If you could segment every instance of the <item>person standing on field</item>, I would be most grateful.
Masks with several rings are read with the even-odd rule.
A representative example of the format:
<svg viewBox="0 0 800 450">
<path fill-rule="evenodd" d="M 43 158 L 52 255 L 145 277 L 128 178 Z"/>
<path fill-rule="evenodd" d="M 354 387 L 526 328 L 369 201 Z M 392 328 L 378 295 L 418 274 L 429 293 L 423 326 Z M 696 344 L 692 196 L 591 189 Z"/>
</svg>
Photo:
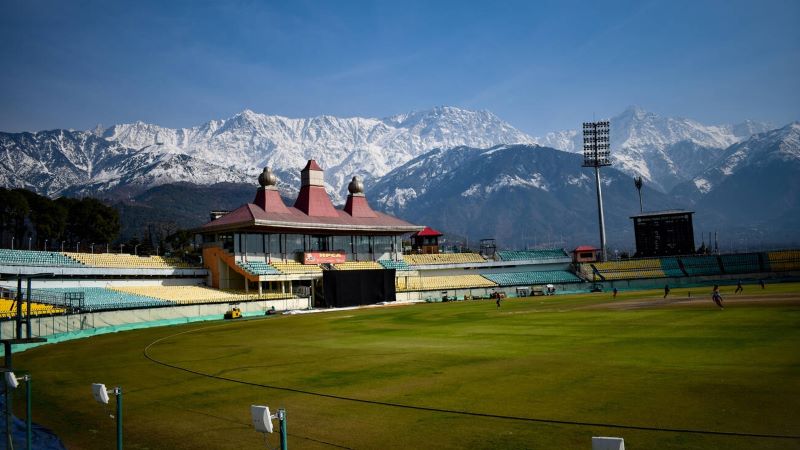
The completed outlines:
<svg viewBox="0 0 800 450">
<path fill-rule="evenodd" d="M 743 288 L 741 280 L 739 280 L 737 284 L 737 286 L 735 290 L 735 293 L 738 293 L 743 292 Z"/>
<path fill-rule="evenodd" d="M 665 285 L 664 288 L 664 299 L 665 297 L 666 299 L 670 292 L 670 289 L 668 285 Z"/>
<path fill-rule="evenodd" d="M 717 306 L 721 309 L 724 309 L 722 296 L 721 296 L 720 292 L 719 287 L 718 285 L 714 285 L 712 292 L 712 299 Z"/>
</svg>

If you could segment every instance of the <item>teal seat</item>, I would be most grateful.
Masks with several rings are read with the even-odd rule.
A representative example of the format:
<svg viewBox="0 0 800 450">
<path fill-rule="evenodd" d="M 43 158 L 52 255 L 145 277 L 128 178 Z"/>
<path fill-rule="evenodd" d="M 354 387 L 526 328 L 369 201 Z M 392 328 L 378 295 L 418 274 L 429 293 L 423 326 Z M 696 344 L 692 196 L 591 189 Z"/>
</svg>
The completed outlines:
<svg viewBox="0 0 800 450">
<path fill-rule="evenodd" d="M 530 260 L 537 260 L 558 259 L 569 258 L 569 255 L 562 249 L 542 249 L 538 250 L 508 251 L 500 251 L 496 252 L 496 256 L 505 261 Z"/>
<path fill-rule="evenodd" d="M 271 265 L 265 262 L 256 261 L 254 262 L 238 262 L 237 265 L 242 268 L 249 273 L 255 275 L 278 275 L 282 273 Z"/>
<path fill-rule="evenodd" d="M 717 275 L 722 273 L 716 255 L 701 255 L 699 256 L 689 256 L 681 257 L 680 260 L 683 264 L 685 270 L 688 275 L 691 276 Z"/>
<path fill-rule="evenodd" d="M 389 269 L 394 269 L 397 271 L 407 271 L 411 270 L 410 266 L 406 262 L 402 260 L 395 261 L 393 260 L 379 260 L 378 263 L 380 263 L 384 268 Z"/>
<path fill-rule="evenodd" d="M 530 271 L 526 272 L 511 272 L 503 273 L 483 274 L 482 276 L 496 283 L 501 286 L 515 286 L 541 284 L 552 284 L 575 283 L 581 282 L 580 278 L 568 271 Z"/>
<path fill-rule="evenodd" d="M 755 273 L 760 271 L 759 259 L 757 253 L 752 253 L 750 254 L 744 254 L 722 255 L 720 257 L 724 271 L 727 273 L 732 274 Z"/>
</svg>

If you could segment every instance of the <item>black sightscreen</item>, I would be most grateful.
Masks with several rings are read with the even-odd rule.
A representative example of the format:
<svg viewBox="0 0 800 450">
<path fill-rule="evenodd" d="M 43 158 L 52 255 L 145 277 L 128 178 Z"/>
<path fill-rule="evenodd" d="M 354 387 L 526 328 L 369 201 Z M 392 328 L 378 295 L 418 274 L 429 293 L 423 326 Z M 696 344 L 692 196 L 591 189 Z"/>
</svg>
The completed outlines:
<svg viewBox="0 0 800 450">
<path fill-rule="evenodd" d="M 374 304 L 387 301 L 395 301 L 395 270 L 390 268 L 385 270 L 331 270 L 323 272 L 324 302 L 327 307 L 341 307 Z"/>
</svg>

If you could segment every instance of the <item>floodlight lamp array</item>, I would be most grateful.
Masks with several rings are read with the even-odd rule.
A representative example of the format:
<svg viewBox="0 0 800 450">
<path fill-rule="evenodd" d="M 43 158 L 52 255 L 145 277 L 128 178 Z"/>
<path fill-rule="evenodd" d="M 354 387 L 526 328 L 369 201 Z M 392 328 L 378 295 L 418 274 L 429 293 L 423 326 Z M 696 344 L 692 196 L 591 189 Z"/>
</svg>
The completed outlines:
<svg viewBox="0 0 800 450">
<path fill-rule="evenodd" d="M 601 121 L 597 122 L 583 122 L 583 141 L 584 167 L 598 167 L 611 165 L 610 156 L 610 121 Z"/>
</svg>

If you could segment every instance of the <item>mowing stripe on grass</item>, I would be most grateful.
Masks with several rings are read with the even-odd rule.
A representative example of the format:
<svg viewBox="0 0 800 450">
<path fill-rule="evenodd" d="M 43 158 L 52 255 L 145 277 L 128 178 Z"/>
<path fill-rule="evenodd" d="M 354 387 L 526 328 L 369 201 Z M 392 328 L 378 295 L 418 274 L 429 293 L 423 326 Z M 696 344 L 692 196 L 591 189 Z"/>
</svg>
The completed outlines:
<svg viewBox="0 0 800 450">
<path fill-rule="evenodd" d="M 607 428 L 676 433 L 686 433 L 706 435 L 759 438 L 800 440 L 800 435 L 784 435 L 706 430 L 665 428 L 607 423 L 599 423 L 513 416 L 458 410 L 445 409 L 363 399 L 311 391 L 295 388 L 257 383 L 204 373 L 158 360 L 148 354 L 151 348 L 159 343 L 180 335 L 227 326 L 235 324 L 226 323 L 218 325 L 204 327 L 177 333 L 157 339 L 146 346 L 143 351 L 144 356 L 154 363 L 163 366 L 208 378 L 251 386 L 309 395 L 318 397 L 389 407 L 439 413 L 508 420 L 549 424 Z"/>
</svg>

